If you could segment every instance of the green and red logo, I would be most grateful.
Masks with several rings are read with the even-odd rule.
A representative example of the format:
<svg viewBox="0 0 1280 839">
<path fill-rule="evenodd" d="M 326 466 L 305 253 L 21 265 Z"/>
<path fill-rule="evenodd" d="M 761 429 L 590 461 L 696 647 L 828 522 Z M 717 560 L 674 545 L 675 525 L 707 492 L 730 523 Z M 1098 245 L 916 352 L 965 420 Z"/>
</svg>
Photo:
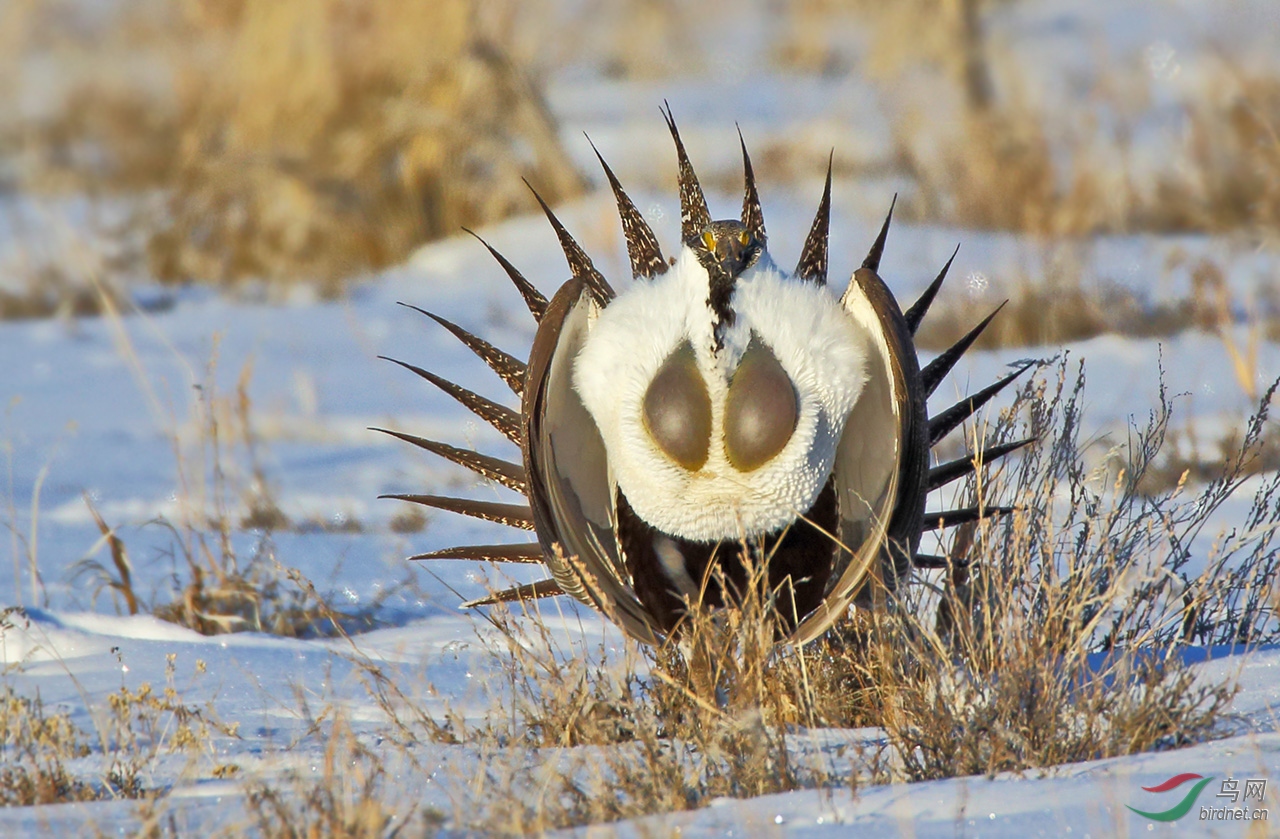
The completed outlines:
<svg viewBox="0 0 1280 839">
<path fill-rule="evenodd" d="M 1152 793 L 1164 793 L 1175 789 L 1192 780 L 1197 781 L 1176 805 L 1166 810 L 1151 812 L 1140 810 L 1130 805 L 1125 805 L 1134 813 L 1154 821 L 1169 822 L 1182 818 L 1191 810 L 1204 787 L 1212 781 L 1213 777 L 1204 777 L 1195 773 L 1184 773 L 1173 776 L 1159 785 L 1141 788 L 1145 791 Z"/>
</svg>

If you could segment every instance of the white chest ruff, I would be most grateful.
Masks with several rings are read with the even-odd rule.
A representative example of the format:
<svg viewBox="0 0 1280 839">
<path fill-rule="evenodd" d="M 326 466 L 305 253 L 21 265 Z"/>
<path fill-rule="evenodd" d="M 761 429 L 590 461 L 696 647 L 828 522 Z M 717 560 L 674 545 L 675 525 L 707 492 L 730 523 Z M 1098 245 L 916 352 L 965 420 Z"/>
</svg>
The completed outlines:
<svg viewBox="0 0 1280 839">
<path fill-rule="evenodd" d="M 715 354 L 706 271 L 686 247 L 671 270 L 651 281 L 635 283 L 600 312 L 574 364 L 574 387 L 599 429 L 607 451 L 611 476 L 641 519 L 662 532 L 692 540 L 711 541 L 748 537 L 779 530 L 809 509 L 828 480 L 846 420 L 863 389 L 870 346 L 866 335 L 824 287 L 796 280 L 780 272 L 766 256 L 738 279 L 731 304 L 737 318 L 725 332 L 723 349 Z M 774 458 L 752 472 L 740 472 L 730 464 L 724 444 L 724 409 L 731 376 L 753 335 L 771 349 L 796 389 L 799 416 L 792 437 Z M 648 386 L 667 357 L 686 341 L 692 344 L 711 401 L 712 429 L 707 461 L 698 471 L 689 472 L 662 453 L 645 428 L 642 407 Z"/>
</svg>

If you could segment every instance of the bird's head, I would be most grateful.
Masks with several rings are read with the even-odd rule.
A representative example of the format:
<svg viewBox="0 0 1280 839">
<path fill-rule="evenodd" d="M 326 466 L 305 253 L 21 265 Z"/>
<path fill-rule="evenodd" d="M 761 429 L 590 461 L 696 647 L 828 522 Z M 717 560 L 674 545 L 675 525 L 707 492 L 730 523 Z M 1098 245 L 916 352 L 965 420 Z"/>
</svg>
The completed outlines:
<svg viewBox="0 0 1280 839">
<path fill-rule="evenodd" d="M 721 272 L 728 281 L 735 280 L 745 271 L 755 265 L 764 250 L 764 243 L 757 238 L 754 232 L 740 221 L 731 219 L 711 222 L 701 232 L 686 243 L 694 252 L 703 266 L 713 277 Z"/>
</svg>

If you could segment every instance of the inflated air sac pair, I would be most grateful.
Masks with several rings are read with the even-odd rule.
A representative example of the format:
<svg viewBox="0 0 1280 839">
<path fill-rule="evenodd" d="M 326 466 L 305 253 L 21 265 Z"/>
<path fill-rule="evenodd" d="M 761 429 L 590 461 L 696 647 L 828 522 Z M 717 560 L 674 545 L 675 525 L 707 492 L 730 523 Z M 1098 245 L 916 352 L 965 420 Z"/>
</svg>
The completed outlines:
<svg viewBox="0 0 1280 839">
<path fill-rule="evenodd" d="M 795 388 L 774 354 L 761 342 L 753 337 L 731 379 L 724 409 L 724 446 L 729 463 L 740 472 L 750 472 L 764 465 L 785 447 L 797 426 L 799 409 Z M 692 347 L 687 341 L 668 357 L 647 389 L 643 402 L 645 429 L 665 455 L 688 471 L 697 471 L 704 466 L 708 458 L 712 434 L 712 404 Z"/>
</svg>

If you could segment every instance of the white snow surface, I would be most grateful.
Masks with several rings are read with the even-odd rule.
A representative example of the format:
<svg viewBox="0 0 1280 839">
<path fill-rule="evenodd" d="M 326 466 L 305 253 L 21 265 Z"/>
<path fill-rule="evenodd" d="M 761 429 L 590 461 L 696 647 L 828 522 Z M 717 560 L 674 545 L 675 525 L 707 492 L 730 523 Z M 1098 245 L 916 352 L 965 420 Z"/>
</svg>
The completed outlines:
<svg viewBox="0 0 1280 839">
<path fill-rule="evenodd" d="M 398 301 L 427 308 L 521 356 L 535 329 L 516 292 L 480 245 L 461 235 L 425 247 L 404 265 L 368 279 L 343 301 L 269 304 L 229 300 L 202 289 L 157 293 L 167 306 L 113 318 L 0 323 L 0 440 L 8 463 L 3 500 L 13 568 L 0 567 L 0 605 L 25 607 L 0 634 L 1 685 L 65 711 L 87 732 L 111 691 L 163 684 L 170 655 L 182 700 L 240 725 L 239 737 L 215 737 L 218 760 L 271 776 L 291 767 L 316 773 L 323 752 L 300 708 L 343 707 L 358 735 L 374 743 L 385 723 L 352 658 L 386 665 L 432 713 L 449 707 L 475 720 L 488 711 L 496 669 L 483 644 L 484 622 L 455 606 L 487 589 L 542 576 L 529 566 L 479 567 L 459 562 L 407 564 L 403 557 L 448 546 L 516 539 L 505 529 L 440 512 L 419 533 L 396 534 L 389 523 L 405 506 L 376 496 L 396 492 L 458 493 L 507 502 L 517 497 L 368 427 L 394 429 L 515 459 L 515 451 L 499 434 L 409 372 L 376 356 L 410 361 L 514 407 L 502 383 L 451 336 Z M 1142 789 L 1180 773 L 1269 780 L 1265 805 L 1280 820 L 1280 649 L 1239 655 L 1220 650 L 1193 668 L 1206 683 L 1237 679 L 1234 736 L 1189 748 L 1065 766 L 1044 773 L 787 793 L 577 832 L 586 836 L 994 836 L 1275 835 L 1235 822 L 1150 823 L 1124 805 L 1160 809 Z M 549 97 L 569 146 L 587 171 L 594 161 L 579 132 L 586 129 L 620 176 L 642 182 L 632 195 L 672 253 L 680 214 L 676 194 L 646 174 L 674 172 L 674 156 L 656 108 L 667 95 L 700 173 L 737 172 L 736 119 L 750 143 L 798 133 L 842 159 L 871 167 L 889 139 L 874 89 L 852 77 L 807 79 L 734 58 L 703 80 L 622 83 L 585 72 L 554 79 Z M 124 540 L 144 602 L 167 603 L 189 577 L 176 533 L 161 523 L 226 507 L 238 521 L 256 473 L 294 527 L 269 536 L 246 530 L 233 536 L 240 557 L 265 549 L 352 610 L 374 603 L 378 628 L 347 640 L 295 640 L 250 633 L 206 637 L 146 615 L 120 615 L 109 591 L 75 567 L 85 557 L 111 564 L 86 497 Z M 1278 31 L 1275 1 L 1138 3 L 1064 2 L 1010 4 L 995 28 L 1037 58 L 1027 83 L 1051 100 L 1088 71 L 1098 38 L 1110 55 L 1150 61 L 1158 99 L 1197 79 L 1197 45 L 1212 37 L 1240 37 L 1240 54 L 1271 61 L 1257 33 Z M 1176 404 L 1175 427 L 1210 443 L 1244 422 L 1252 407 L 1222 337 L 1187 331 L 1158 341 L 1104 336 L 1063 348 L 1088 369 L 1084 427 L 1094 453 L 1122 442 L 1156 405 L 1160 373 Z M 935 306 L 967 298 L 996 305 L 1004 296 L 1000 278 L 1034 276 L 1054 257 L 1051 246 L 1022 236 L 895 223 L 880 271 L 902 302 L 911 303 L 960 241 L 950 286 Z M 1186 294 L 1197 258 L 1214 260 L 1241 301 L 1278 275 L 1276 252 L 1228 237 L 1132 235 L 1075 243 L 1086 282 L 1117 282 L 1155 301 Z M 838 292 L 872 241 L 895 184 L 845 178 L 832 191 L 831 277 Z M 244 790 L 240 780 L 185 780 L 179 766 L 161 761 L 144 781 L 165 788 L 184 836 L 241 820 Z M 0 809 L 0 837 L 128 832 L 139 820 L 131 801 Z M 528 215 L 481 231 L 549 296 L 566 276 L 564 260 L 543 218 Z M 822 186 L 815 182 L 761 186 L 771 249 L 783 266 L 798 255 Z M 610 197 L 599 190 L 556 211 L 612 280 L 627 264 Z M 969 353 L 931 400 L 935 410 L 989 383 L 1022 357 L 1045 357 L 1060 347 Z M 551 632 L 567 646 L 614 650 L 620 633 L 590 611 L 562 598 L 543 606 Z M 454 805 L 439 778 L 406 771 L 393 779 L 411 800 L 449 812 Z M 1222 509 L 1195 548 L 1202 563 L 1217 532 L 1240 522 L 1259 478 Z M 465 772 L 478 758 L 468 747 L 439 745 L 417 758 L 442 773 Z M 201 444 L 201 398 L 214 396 L 222 435 L 221 474 Z M 876 731 L 796 732 L 796 743 L 815 749 L 877 741 Z M 1280 376 L 1280 345 L 1261 343 L 1253 388 Z M 237 382 L 249 397 L 253 450 L 234 431 Z M 711 188 L 712 216 L 736 215 L 739 197 Z M 18 250 L 17 228 L 0 230 L 0 253 Z M 1147 126 L 1157 156 L 1173 127 Z"/>
</svg>

